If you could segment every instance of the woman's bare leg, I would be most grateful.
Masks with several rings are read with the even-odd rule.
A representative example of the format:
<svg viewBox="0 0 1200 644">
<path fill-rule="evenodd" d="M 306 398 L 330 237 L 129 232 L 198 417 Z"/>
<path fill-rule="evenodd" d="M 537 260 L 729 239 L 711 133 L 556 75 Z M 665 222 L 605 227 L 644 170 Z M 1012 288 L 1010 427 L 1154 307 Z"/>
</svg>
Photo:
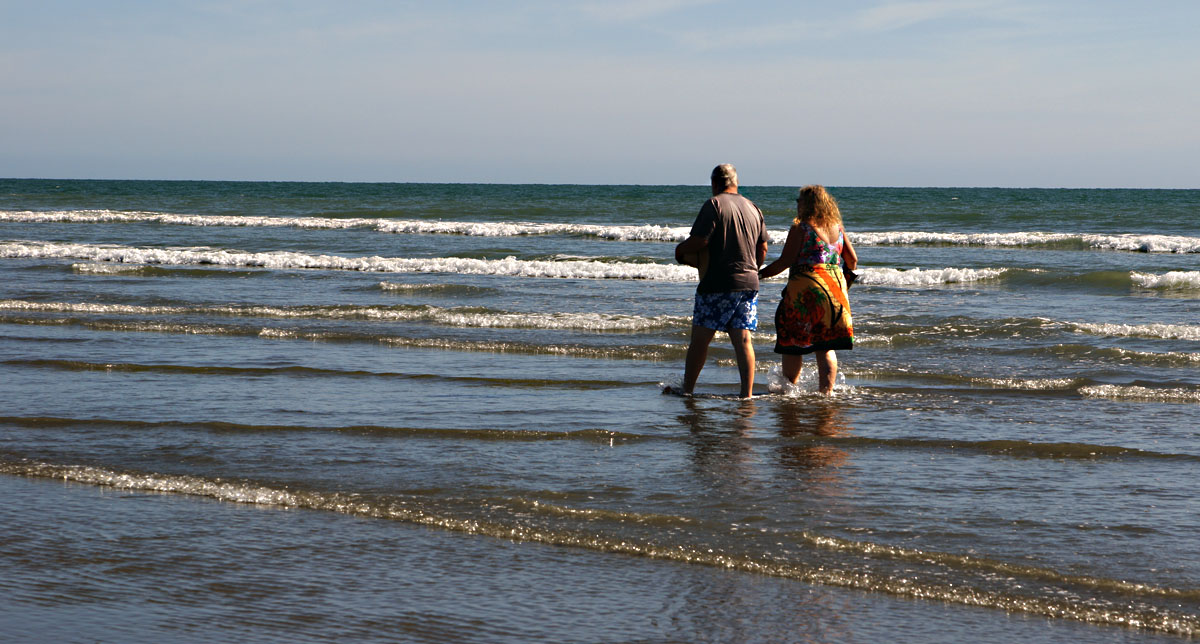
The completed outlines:
<svg viewBox="0 0 1200 644">
<path fill-rule="evenodd" d="M 818 370 L 819 388 L 820 393 L 828 395 L 832 392 L 837 373 L 837 360 L 835 351 L 831 350 L 816 352 L 816 358 Z"/>
<path fill-rule="evenodd" d="M 796 384 L 800 376 L 802 365 L 802 355 L 784 354 L 782 358 L 782 374 L 791 384 Z"/>
</svg>

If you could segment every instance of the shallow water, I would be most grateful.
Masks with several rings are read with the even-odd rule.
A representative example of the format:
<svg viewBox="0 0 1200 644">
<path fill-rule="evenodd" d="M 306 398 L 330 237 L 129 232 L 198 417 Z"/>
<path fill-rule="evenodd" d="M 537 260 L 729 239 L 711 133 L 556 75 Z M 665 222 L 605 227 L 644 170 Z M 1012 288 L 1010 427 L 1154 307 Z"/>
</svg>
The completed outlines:
<svg viewBox="0 0 1200 644">
<path fill-rule="evenodd" d="M 669 259 L 704 197 L 703 188 L 166 182 L 56 182 L 0 180 L 0 394 L 0 484 L 8 488 L 0 563 L 6 637 L 151 640 L 326 638 L 507 641 L 858 641 L 1000 641 L 1146 641 L 1200 634 L 1200 507 L 1190 490 L 1200 470 L 1200 191 L 834 189 L 864 268 L 851 294 L 857 338 L 855 351 L 839 353 L 843 378 L 832 401 L 816 397 L 810 370 L 795 391 L 778 388 L 770 319 L 783 281 L 767 281 L 761 295 L 757 398 L 739 402 L 732 351 L 718 337 L 694 399 L 660 395 L 660 385 L 680 377 L 695 273 Z M 745 188 L 764 210 L 774 239 L 788 226 L 788 188 Z M 1129 225 L 1148 211 L 1158 219 L 1153 235 Z"/>
<path fill-rule="evenodd" d="M 1179 641 L 1123 629 L 1096 629 L 1080 623 L 854 591 L 729 570 L 498 539 L 485 539 L 398 522 L 363 519 L 339 514 L 216 502 L 190 496 L 116 490 L 55 481 L 2 477 L 0 489 L 9 502 L 0 507 L 0 553 L 5 563 L 7 591 L 0 596 L 0 630 L 9 641 L 110 641 L 139 642 L 231 640 L 280 641 L 350 639 L 365 641 L 654 641 L 673 642 L 736 641 L 853 642 L 861 641 L 1004 642 L 1017 638 L 1046 642 L 1128 642 Z"/>
</svg>

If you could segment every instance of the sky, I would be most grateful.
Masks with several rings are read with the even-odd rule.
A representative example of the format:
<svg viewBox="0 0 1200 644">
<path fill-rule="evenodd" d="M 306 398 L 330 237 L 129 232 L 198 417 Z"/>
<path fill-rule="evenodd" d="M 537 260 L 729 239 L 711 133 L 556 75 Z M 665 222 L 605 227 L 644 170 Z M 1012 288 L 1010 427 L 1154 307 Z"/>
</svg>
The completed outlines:
<svg viewBox="0 0 1200 644">
<path fill-rule="evenodd" d="M 715 163 L 734 162 L 744 185 L 1083 187 L 1200 188 L 1200 2 L 1144 0 L 825 2 L 674 0 L 491 1 L 136 1 L 0 0 L 0 176 L 57 178 L 629 184 L 704 184 Z"/>
</svg>

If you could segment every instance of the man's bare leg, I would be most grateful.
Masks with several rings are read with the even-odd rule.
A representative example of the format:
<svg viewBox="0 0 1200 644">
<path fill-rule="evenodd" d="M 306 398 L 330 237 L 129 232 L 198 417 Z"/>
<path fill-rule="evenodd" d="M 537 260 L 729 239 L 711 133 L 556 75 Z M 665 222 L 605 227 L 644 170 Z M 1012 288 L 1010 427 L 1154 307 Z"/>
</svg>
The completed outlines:
<svg viewBox="0 0 1200 644">
<path fill-rule="evenodd" d="M 745 329 L 729 329 L 728 333 L 736 355 L 741 385 L 740 395 L 744 398 L 748 398 L 752 396 L 755 367 L 755 354 L 752 343 L 751 332 Z"/>
<path fill-rule="evenodd" d="M 687 353 L 683 386 L 683 394 L 692 394 L 700 373 L 706 361 L 708 348 L 716 332 L 715 330 L 693 325 L 691 338 Z"/>
</svg>

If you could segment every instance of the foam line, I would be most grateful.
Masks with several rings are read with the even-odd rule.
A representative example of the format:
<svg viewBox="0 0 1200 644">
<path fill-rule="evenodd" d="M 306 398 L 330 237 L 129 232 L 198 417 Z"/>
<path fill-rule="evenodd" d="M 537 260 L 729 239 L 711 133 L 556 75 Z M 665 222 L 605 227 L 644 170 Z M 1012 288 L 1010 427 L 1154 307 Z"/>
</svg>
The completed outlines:
<svg viewBox="0 0 1200 644">
<path fill-rule="evenodd" d="M 76 302 L 40 302 L 10 299 L 0 301 L 0 310 L 111 315 L 166 316 L 206 315 L 295 319 L 360 319 L 390 321 L 425 321 L 443 325 L 465 327 L 557 329 L 595 331 L 622 331 L 631 332 L 673 328 L 690 327 L 690 317 L 664 315 L 651 317 L 617 314 L 589 313 L 517 313 L 466 308 L 445 308 L 427 305 L 383 307 L 379 306 L 257 306 L 237 305 L 215 306 L 154 306 Z"/>
<path fill-rule="evenodd" d="M 943 284 L 965 283 L 991 279 L 1003 274 L 1009 269 L 999 268 L 984 268 L 980 269 L 958 268 L 925 269 L 917 268 L 904 270 L 882 267 L 866 268 L 858 270 L 860 284 L 886 286 L 927 286 Z"/>
<path fill-rule="evenodd" d="M 317 255 L 287 251 L 253 252 L 207 248 L 142 248 L 113 245 L 72 244 L 35 241 L 0 243 L 0 258 L 67 258 L 124 264 L 201 265 L 252 267 L 282 270 L 304 269 L 402 273 L 447 273 L 545 278 L 584 279 L 620 279 L 676 282 L 695 281 L 696 269 L 681 265 L 626 262 L 520 260 L 512 256 L 495 260 L 443 257 L 434 258 L 352 257 Z"/>
<path fill-rule="evenodd" d="M 142 248 L 113 245 L 76 244 L 36 241 L 12 241 L 0 243 L 0 258 L 76 259 L 123 264 L 192 265 L 253 267 L 282 270 L 304 269 L 404 273 L 448 273 L 541 278 L 646 280 L 670 282 L 695 282 L 697 275 L 694 268 L 675 264 L 573 260 L 554 261 L 518 259 L 512 256 L 497 260 L 443 257 L 434 258 L 348 257 L 280 251 L 254 253 L 212 248 Z M 863 284 L 898 286 L 920 286 L 977 281 L 998 276 L 1008 269 L 974 269 L 963 268 L 919 269 L 863 268 L 860 273 Z M 785 275 L 773 279 L 784 280 Z"/>
<path fill-rule="evenodd" d="M 852 242 L 858 245 L 954 245 L 1008 247 L 1052 247 L 1071 246 L 1101 250 L 1174 253 L 1200 253 L 1200 238 L 1184 236 L 1145 234 L 1093 234 L 1030 232 L 988 233 L 953 233 L 896 231 L 886 232 L 850 232 Z"/>
<path fill-rule="evenodd" d="M 290 217 L 205 215 L 99 210 L 76 211 L 0 211 L 0 221 L 19 223 L 147 223 L 167 225 L 235 227 L 283 227 L 318 230 L 336 230 L 360 228 L 395 234 L 442 234 L 493 237 L 545 235 L 589 236 L 618 241 L 681 241 L 688 236 L 689 228 L 654 225 L 605 225 L 523 222 L 486 222 L 442 221 L 363 218 Z"/>
<path fill-rule="evenodd" d="M 1185 290 L 1200 289 L 1200 271 L 1171 271 L 1164 274 L 1158 274 L 1135 272 L 1131 273 L 1132 282 L 1139 287 L 1151 289 L 1176 289 Z"/>
<path fill-rule="evenodd" d="M 637 225 L 607 225 L 564 223 L 439 221 L 381 218 L 281 217 L 180 214 L 152 212 L 97 210 L 69 210 L 65 211 L 0 211 L 0 222 L 27 223 L 147 223 L 167 225 L 235 227 L 283 227 L 318 230 L 335 230 L 359 228 L 394 234 L 440 234 L 497 237 L 536 235 L 584 236 L 619 241 L 680 242 L 688 236 L 689 226 Z M 1176 253 L 1200 253 L 1200 238 L 1176 235 L 1113 234 L 1026 232 L 964 233 L 909 231 L 850 231 L 850 237 L 856 245 L 961 245 L 1007 247 L 1046 247 L 1071 246 L 1101 250 Z M 768 231 L 772 244 L 781 244 L 787 239 L 785 230 Z"/>
</svg>

